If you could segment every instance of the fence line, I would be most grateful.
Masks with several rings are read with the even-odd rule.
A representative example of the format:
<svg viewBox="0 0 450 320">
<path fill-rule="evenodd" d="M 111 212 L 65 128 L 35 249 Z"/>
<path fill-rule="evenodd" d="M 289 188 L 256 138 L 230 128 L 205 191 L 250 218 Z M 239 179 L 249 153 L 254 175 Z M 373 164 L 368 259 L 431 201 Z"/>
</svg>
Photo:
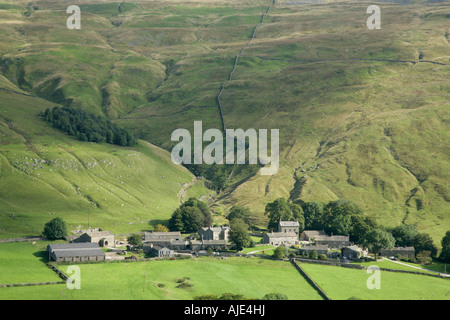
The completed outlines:
<svg viewBox="0 0 450 320">
<path fill-rule="evenodd" d="M 272 7 L 276 5 L 276 0 L 273 0 L 272 4 L 268 6 L 267 10 L 262 14 L 260 22 L 254 27 L 253 32 L 250 38 L 246 44 L 241 48 L 240 52 L 236 55 L 234 63 L 233 68 L 230 73 L 228 78 L 228 82 L 232 80 L 233 73 L 235 72 L 240 57 L 243 53 L 245 49 L 249 46 L 253 39 L 255 38 L 256 32 L 259 27 L 264 21 L 265 15 L 269 13 Z M 223 112 L 223 108 L 220 101 L 220 98 L 224 90 L 225 82 L 227 81 L 223 81 L 219 93 L 216 98 L 216 99 L 219 109 L 222 124 L 222 128 L 224 133 L 226 132 L 226 128 L 225 123 Z"/>
</svg>

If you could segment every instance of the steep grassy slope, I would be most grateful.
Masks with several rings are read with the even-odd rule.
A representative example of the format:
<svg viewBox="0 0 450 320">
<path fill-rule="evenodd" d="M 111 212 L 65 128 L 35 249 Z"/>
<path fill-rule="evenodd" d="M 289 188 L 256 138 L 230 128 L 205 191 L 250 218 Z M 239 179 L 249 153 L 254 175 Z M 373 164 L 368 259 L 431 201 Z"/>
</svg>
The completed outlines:
<svg viewBox="0 0 450 320">
<path fill-rule="evenodd" d="M 57 216 L 66 220 L 71 230 L 77 227 L 99 227 L 125 233 L 151 229 L 156 223 L 169 218 L 173 209 L 179 205 L 179 193 L 183 185 L 192 180 L 192 175 L 181 167 L 173 165 L 167 152 L 142 140 L 134 149 L 103 144 L 87 143 L 76 141 L 57 130 L 50 127 L 38 117 L 39 112 L 52 105 L 46 100 L 26 95 L 16 88 L 16 92 L 12 92 L 13 86 L 2 76 L 0 83 L 1 110 L 0 115 L 0 209 L 0 236 L 4 238 L 20 235 L 39 235 L 45 222 Z M 194 193 L 199 196 L 207 190 L 199 184 Z"/>
<path fill-rule="evenodd" d="M 226 207 L 234 203 L 247 205 L 262 216 L 265 204 L 279 196 L 305 201 L 317 200 L 326 202 L 340 198 L 352 200 L 383 224 L 414 223 L 438 242 L 449 228 L 449 109 L 450 39 L 448 2 L 435 3 L 420 1 L 406 5 L 380 3 L 382 14 L 382 30 L 367 30 L 366 23 L 368 2 L 350 2 L 304 5 L 302 1 L 278 0 L 255 32 L 255 27 L 272 1 L 196 1 L 182 0 L 173 2 L 85 0 L 79 2 L 82 12 L 82 30 L 66 30 L 66 4 L 50 0 L 36 0 L 30 5 L 26 2 L 5 2 L 6 9 L 0 11 L 2 33 L 0 66 L 2 74 L 9 79 L 4 85 L 29 92 L 59 104 L 79 106 L 109 117 L 132 130 L 139 137 L 168 149 L 172 144 L 169 137 L 175 128 L 192 129 L 194 120 L 202 120 L 204 127 L 221 128 L 222 122 L 216 100 L 223 82 L 224 90 L 220 98 L 223 108 L 224 122 L 228 128 L 249 128 L 280 129 L 281 149 L 281 169 L 275 176 L 269 177 L 237 170 L 231 178 L 231 187 L 216 198 L 217 204 Z M 82 144 L 82 153 L 76 156 L 88 164 L 93 152 L 108 152 Z M 247 43 L 231 80 L 227 82 L 236 56 Z M 10 133 L 11 139 L 23 139 L 19 133 Z M 65 145 L 64 155 L 74 152 Z M 110 207 L 121 205 L 119 200 Z M 255 38 L 248 43 L 254 32 Z"/>
</svg>

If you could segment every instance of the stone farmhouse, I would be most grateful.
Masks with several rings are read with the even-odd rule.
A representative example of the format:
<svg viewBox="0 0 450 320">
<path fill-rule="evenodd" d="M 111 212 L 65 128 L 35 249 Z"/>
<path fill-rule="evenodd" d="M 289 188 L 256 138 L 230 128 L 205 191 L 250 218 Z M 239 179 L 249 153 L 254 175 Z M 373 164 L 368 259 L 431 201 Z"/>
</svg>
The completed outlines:
<svg viewBox="0 0 450 320">
<path fill-rule="evenodd" d="M 277 245 L 293 245 L 297 243 L 298 243 L 298 235 L 294 232 L 270 232 L 272 233 L 267 233 L 263 235 L 263 242 L 264 244 Z"/>
<path fill-rule="evenodd" d="M 221 226 L 219 227 L 214 227 L 202 228 L 198 230 L 198 234 L 202 240 L 224 240 L 228 241 L 229 237 L 230 227 L 225 227 Z"/>
<path fill-rule="evenodd" d="M 97 243 L 99 246 L 104 247 L 115 247 L 115 239 L 114 234 L 108 231 L 89 231 L 84 233 L 79 237 L 72 242 L 79 243 Z"/>
<path fill-rule="evenodd" d="M 297 221 L 280 221 L 278 225 L 278 232 L 282 232 L 287 233 L 292 232 L 296 234 L 298 239 L 299 235 L 299 222 Z"/>
<path fill-rule="evenodd" d="M 229 246 L 228 236 L 230 229 L 229 227 L 218 227 L 216 228 L 210 227 L 208 228 L 201 228 L 198 232 L 201 240 L 197 240 L 192 237 L 184 238 L 180 232 L 146 232 L 144 235 L 144 251 L 150 250 L 151 246 L 159 245 L 160 246 L 165 247 L 170 250 L 183 250 L 198 251 L 210 248 L 214 250 L 226 250 Z"/>
<path fill-rule="evenodd" d="M 339 235 L 333 235 L 329 236 L 322 230 L 304 230 L 300 235 L 300 241 L 312 242 L 316 244 L 323 245 L 328 245 L 329 248 L 336 248 L 340 249 L 347 246 L 351 245 L 349 238 L 349 236 Z"/>
<path fill-rule="evenodd" d="M 98 243 L 64 243 L 60 244 L 49 244 L 47 247 L 47 251 L 49 255 L 49 260 L 59 262 L 72 262 L 95 261 L 103 261 L 106 259 L 104 251 L 100 247 Z"/>
<path fill-rule="evenodd" d="M 267 233 L 263 235 L 263 243 L 273 245 L 293 245 L 298 244 L 299 236 L 299 225 L 298 221 L 279 221 L 278 226 L 278 232 L 273 232 Z"/>
</svg>

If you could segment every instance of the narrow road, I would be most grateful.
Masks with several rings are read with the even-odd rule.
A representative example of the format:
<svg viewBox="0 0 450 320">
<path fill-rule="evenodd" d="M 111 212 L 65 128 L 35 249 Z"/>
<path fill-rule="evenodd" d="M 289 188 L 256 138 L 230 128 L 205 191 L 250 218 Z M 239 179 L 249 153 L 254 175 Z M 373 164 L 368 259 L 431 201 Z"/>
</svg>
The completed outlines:
<svg viewBox="0 0 450 320">
<path fill-rule="evenodd" d="M 412 268 L 417 269 L 434 273 L 438 274 L 445 277 L 450 277 L 450 274 L 443 273 L 436 271 L 423 268 L 407 264 L 407 263 L 397 261 L 386 258 L 384 259 L 401 265 L 407 266 Z"/>
</svg>

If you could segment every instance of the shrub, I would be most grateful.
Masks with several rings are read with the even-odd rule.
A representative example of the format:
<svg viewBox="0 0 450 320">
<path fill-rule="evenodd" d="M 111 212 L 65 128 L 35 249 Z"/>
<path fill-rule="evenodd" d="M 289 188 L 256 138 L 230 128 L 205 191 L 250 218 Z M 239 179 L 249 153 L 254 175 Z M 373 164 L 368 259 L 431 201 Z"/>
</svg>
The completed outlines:
<svg viewBox="0 0 450 320">
<path fill-rule="evenodd" d="M 327 260 L 327 256 L 324 254 L 320 254 L 318 257 L 319 260 Z"/>
<path fill-rule="evenodd" d="M 309 258 L 312 259 L 317 259 L 318 257 L 318 255 L 316 250 L 312 250 L 309 254 Z"/>
<path fill-rule="evenodd" d="M 288 300 L 288 298 L 285 294 L 279 293 L 269 293 L 263 296 L 262 300 Z"/>
</svg>

